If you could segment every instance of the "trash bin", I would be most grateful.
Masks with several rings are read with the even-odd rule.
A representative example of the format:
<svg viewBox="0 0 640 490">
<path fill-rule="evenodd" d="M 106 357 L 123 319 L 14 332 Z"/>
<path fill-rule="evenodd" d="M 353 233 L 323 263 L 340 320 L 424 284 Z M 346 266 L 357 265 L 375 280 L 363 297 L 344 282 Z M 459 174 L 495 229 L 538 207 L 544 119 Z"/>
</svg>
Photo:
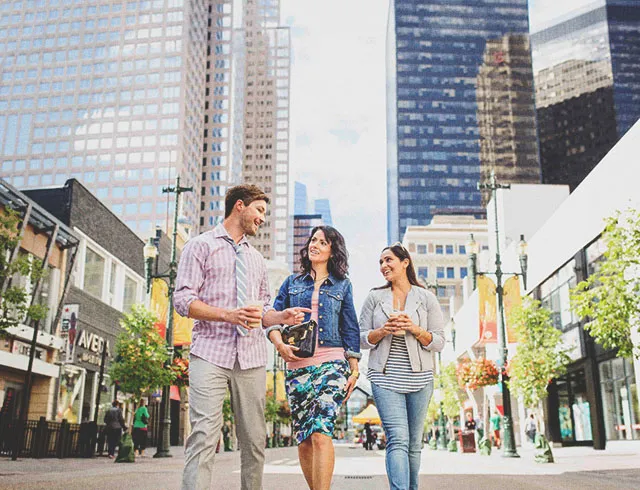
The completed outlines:
<svg viewBox="0 0 640 490">
<path fill-rule="evenodd" d="M 475 439 L 475 435 L 474 431 L 460 431 L 459 434 L 460 444 L 463 453 L 475 453 L 476 451 Z"/>
</svg>

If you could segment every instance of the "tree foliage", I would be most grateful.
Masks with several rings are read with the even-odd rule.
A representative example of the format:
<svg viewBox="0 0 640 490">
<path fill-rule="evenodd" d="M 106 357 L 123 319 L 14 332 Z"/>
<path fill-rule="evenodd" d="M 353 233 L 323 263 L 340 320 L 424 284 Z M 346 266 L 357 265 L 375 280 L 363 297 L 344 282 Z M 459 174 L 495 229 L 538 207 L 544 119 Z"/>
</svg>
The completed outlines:
<svg viewBox="0 0 640 490">
<path fill-rule="evenodd" d="M 596 341 L 606 349 L 616 349 L 619 357 L 633 357 L 634 349 L 631 337 L 631 328 L 637 320 L 640 309 L 640 282 L 639 278 L 640 262 L 640 212 L 630 209 L 622 213 L 618 212 L 606 220 L 606 227 L 602 237 L 606 246 L 604 260 L 598 263 L 598 269 L 585 280 L 579 283 L 571 292 L 571 303 L 573 311 L 582 319 L 587 319 L 588 323 L 584 327 Z M 635 354 L 640 357 L 640 352 L 636 350 Z"/>
<path fill-rule="evenodd" d="M 157 320 L 154 314 L 141 305 L 134 305 L 131 312 L 125 315 L 120 324 L 124 331 L 117 338 L 115 349 L 116 360 L 111 363 L 109 373 L 113 382 L 117 382 L 122 391 L 133 394 L 137 400 L 145 393 L 161 387 L 171 385 L 175 379 L 175 371 L 165 364 L 169 357 L 164 340 L 153 325 Z"/>
<path fill-rule="evenodd" d="M 30 304 L 31 295 L 26 284 L 21 284 L 20 277 L 27 278 L 30 283 L 30 290 L 34 287 L 37 281 L 43 277 L 42 261 L 36 259 L 30 254 L 19 255 L 10 262 L 11 253 L 20 243 L 18 231 L 21 219 L 17 212 L 9 208 L 3 208 L 0 212 L 0 284 L 4 284 L 11 280 L 11 284 L 4 291 L 0 291 L 0 336 L 9 328 L 16 326 L 28 318 L 34 321 L 38 321 L 46 318 L 48 311 L 47 307 L 38 303 Z"/>
<path fill-rule="evenodd" d="M 458 382 L 455 363 L 450 363 L 443 367 L 436 381 L 436 386 L 441 386 L 442 392 L 442 401 L 444 414 L 449 418 L 453 418 L 459 415 L 462 404 L 462 398 Z"/>
<path fill-rule="evenodd" d="M 566 372 L 566 367 L 571 361 L 569 355 L 570 349 L 563 348 L 561 332 L 553 326 L 550 310 L 543 308 L 539 302 L 527 297 L 521 306 L 515 309 L 510 316 L 510 323 L 514 328 L 518 341 L 516 352 L 509 363 L 508 370 L 510 378 L 509 385 L 514 394 L 522 398 L 526 407 L 533 408 L 537 407 L 540 401 L 547 396 L 547 386 L 552 379 L 562 375 Z"/>
</svg>

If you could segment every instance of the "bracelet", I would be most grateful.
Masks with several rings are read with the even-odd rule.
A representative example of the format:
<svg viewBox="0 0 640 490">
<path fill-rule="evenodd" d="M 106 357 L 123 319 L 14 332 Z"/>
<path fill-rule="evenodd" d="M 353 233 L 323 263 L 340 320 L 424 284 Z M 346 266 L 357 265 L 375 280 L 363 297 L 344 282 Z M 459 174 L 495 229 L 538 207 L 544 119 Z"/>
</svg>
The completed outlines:
<svg viewBox="0 0 640 490">
<path fill-rule="evenodd" d="M 350 372 L 350 377 L 353 376 L 355 376 L 357 380 L 358 379 L 360 375 L 360 372 L 357 370 Z"/>
<path fill-rule="evenodd" d="M 420 339 L 422 336 L 424 332 L 425 331 L 421 329 L 419 334 L 416 336 L 416 340 L 420 340 Z"/>
</svg>

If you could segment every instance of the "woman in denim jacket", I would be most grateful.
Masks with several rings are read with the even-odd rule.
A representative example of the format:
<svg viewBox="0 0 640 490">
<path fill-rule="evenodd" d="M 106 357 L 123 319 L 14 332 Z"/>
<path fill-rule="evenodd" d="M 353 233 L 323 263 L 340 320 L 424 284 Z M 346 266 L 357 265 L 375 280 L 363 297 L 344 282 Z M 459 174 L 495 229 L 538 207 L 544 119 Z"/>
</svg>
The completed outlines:
<svg viewBox="0 0 640 490">
<path fill-rule="evenodd" d="M 442 311 L 436 297 L 418 282 L 410 255 L 401 243 L 383 249 L 380 258 L 380 271 L 387 282 L 384 286 L 373 289 L 365 300 L 360 318 L 361 338 L 361 348 L 372 349 L 369 357 L 367 378 L 371 381 L 373 395 L 387 436 L 386 465 L 391 490 L 417 490 L 425 416 L 433 390 L 434 353 L 441 351 L 445 343 Z"/>
<path fill-rule="evenodd" d="M 343 236 L 330 226 L 318 226 L 313 229 L 310 237 L 300 253 L 301 272 L 290 276 L 285 280 L 274 303 L 274 307 L 278 312 L 291 307 L 297 307 L 305 313 L 304 322 L 312 318 L 318 323 L 318 340 L 314 356 L 303 359 L 295 355 L 296 348 L 282 342 L 281 327 L 275 326 L 267 330 L 268 337 L 274 344 L 280 355 L 287 363 L 286 386 L 301 466 L 308 485 L 314 490 L 329 490 L 334 466 L 334 453 L 332 438 L 336 420 L 341 406 L 350 397 L 358 378 L 358 360 L 360 356 L 360 333 L 352 297 L 352 285 L 347 277 L 348 257 Z"/>
</svg>

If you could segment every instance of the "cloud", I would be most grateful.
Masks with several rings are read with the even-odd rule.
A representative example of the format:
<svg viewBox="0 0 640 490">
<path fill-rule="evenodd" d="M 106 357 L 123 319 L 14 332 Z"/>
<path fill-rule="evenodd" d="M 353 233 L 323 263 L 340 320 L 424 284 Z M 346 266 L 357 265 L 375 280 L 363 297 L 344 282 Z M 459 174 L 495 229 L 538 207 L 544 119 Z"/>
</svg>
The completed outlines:
<svg viewBox="0 0 640 490">
<path fill-rule="evenodd" d="M 329 133 L 337 138 L 341 143 L 352 144 L 356 144 L 360 138 L 360 133 L 356 130 L 346 128 L 348 129 L 335 129 L 329 130 Z"/>
</svg>

